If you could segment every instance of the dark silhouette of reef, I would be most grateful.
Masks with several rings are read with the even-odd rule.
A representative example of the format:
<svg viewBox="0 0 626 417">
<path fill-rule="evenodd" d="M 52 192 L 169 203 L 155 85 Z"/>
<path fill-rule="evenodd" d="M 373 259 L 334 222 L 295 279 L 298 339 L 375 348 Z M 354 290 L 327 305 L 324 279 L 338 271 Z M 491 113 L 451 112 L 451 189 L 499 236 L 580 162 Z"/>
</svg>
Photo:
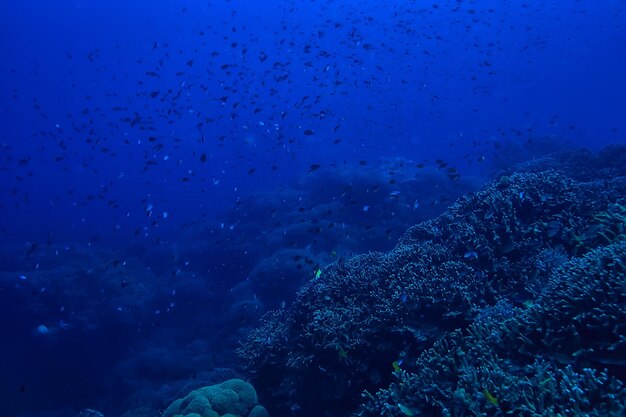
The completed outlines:
<svg viewBox="0 0 626 417">
<path fill-rule="evenodd" d="M 596 154 L 583 150 L 564 152 L 524 164 L 504 174 L 479 191 L 461 198 L 439 217 L 411 227 L 389 253 L 376 252 L 338 261 L 322 270 L 319 276 L 307 282 L 290 307 L 265 314 L 260 325 L 243 342 L 238 352 L 270 415 L 333 416 L 353 414 L 358 416 L 573 415 L 625 415 L 626 397 L 622 381 L 626 378 L 626 175 L 626 146 L 612 146 Z"/>
<path fill-rule="evenodd" d="M 433 168 L 418 168 L 414 162 L 398 158 L 361 164 L 319 169 L 287 187 L 242 198 L 232 209 L 222 214 L 218 221 L 193 224 L 184 231 L 175 246 L 176 258 L 188 260 L 190 265 L 199 272 L 209 272 L 213 280 L 228 280 L 227 286 L 232 287 L 228 307 L 239 322 L 256 324 L 259 314 L 292 300 L 295 294 L 320 266 L 333 262 L 339 257 L 349 257 L 372 250 L 382 251 L 391 249 L 403 232 L 412 225 L 440 214 L 450 202 L 462 195 L 477 188 L 482 181 L 463 177 L 451 181 L 445 170 Z M 237 278 L 240 282 L 232 283 L 233 278 Z"/>
</svg>

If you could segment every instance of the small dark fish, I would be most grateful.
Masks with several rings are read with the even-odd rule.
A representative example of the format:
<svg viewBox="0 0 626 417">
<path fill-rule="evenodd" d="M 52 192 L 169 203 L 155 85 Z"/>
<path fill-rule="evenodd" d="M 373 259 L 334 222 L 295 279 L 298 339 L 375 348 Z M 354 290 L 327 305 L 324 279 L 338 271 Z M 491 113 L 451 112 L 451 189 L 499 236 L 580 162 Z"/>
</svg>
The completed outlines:
<svg viewBox="0 0 626 417">
<path fill-rule="evenodd" d="M 319 164 L 311 164 L 309 169 L 308 172 L 309 173 L 311 173 L 319 169 L 321 165 Z"/>
<path fill-rule="evenodd" d="M 35 253 L 39 248 L 39 243 L 33 243 L 26 252 L 26 256 L 29 257 Z"/>
</svg>

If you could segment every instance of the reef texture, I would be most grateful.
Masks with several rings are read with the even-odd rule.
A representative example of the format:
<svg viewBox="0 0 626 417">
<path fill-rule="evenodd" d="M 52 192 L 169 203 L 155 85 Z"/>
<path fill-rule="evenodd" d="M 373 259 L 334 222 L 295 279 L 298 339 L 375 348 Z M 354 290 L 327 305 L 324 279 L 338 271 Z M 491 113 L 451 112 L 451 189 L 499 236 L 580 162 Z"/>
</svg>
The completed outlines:
<svg viewBox="0 0 626 417">
<path fill-rule="evenodd" d="M 267 411 L 258 402 L 256 393 L 252 385 L 240 379 L 231 379 L 220 384 L 204 387 L 193 391 L 183 398 L 175 401 L 165 410 L 162 417 L 218 417 L 222 416 L 233 417 L 269 417 Z"/>
<path fill-rule="evenodd" d="M 519 167 L 515 173 L 507 173 L 483 189 L 457 201 L 441 216 L 410 228 L 391 252 L 367 254 L 332 264 L 304 286 L 292 306 L 269 313 L 242 344 L 239 354 L 263 397 L 272 399 L 277 411 L 302 416 L 355 414 L 362 416 L 569 415 L 624 415 L 626 400 L 622 383 L 626 375 L 626 260 L 623 240 L 626 224 L 626 168 L 624 147 L 613 147 L 596 155 L 584 150 L 561 154 Z"/>
</svg>

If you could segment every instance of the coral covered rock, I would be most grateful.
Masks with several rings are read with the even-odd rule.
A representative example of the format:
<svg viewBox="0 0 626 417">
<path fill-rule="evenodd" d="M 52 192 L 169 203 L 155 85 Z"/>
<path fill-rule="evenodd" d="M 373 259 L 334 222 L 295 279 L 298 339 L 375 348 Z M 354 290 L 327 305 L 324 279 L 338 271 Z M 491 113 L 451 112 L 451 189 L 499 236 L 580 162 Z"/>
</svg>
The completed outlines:
<svg viewBox="0 0 626 417">
<path fill-rule="evenodd" d="M 252 385 L 240 379 L 231 379 L 220 384 L 201 388 L 193 391 L 186 396 L 173 402 L 163 413 L 163 417 L 256 417 L 267 417 L 268 415 L 266 410 L 258 404 L 256 393 Z"/>
</svg>

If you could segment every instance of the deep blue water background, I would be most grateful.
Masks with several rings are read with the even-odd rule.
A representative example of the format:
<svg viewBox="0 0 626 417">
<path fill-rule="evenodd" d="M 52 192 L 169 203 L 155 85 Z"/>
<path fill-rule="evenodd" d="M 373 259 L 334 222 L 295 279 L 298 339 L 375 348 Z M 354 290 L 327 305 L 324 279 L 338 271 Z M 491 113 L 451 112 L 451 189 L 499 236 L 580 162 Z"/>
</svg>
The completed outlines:
<svg viewBox="0 0 626 417">
<path fill-rule="evenodd" d="M 441 171 L 440 159 L 472 182 L 460 191 L 478 186 L 498 169 L 556 147 L 586 146 L 595 149 L 607 143 L 623 141 L 626 130 L 626 3 L 622 0 L 592 1 L 303 1 L 130 2 L 114 1 L 66 2 L 26 0 L 0 3 L 0 226 L 5 265 L 0 268 L 16 282 L 2 281 L 2 363 L 7 370 L 0 395 L 10 415 L 91 406 L 120 414 L 143 381 L 122 389 L 114 382 L 129 377 L 120 370 L 120 362 L 133 362 L 139 345 L 159 346 L 156 335 L 144 329 L 170 325 L 193 341 L 194 321 L 204 320 L 200 333 L 230 325 L 210 317 L 242 300 L 238 298 L 187 310 L 177 306 L 176 317 L 148 324 L 144 319 L 170 303 L 171 288 L 163 288 L 171 271 L 185 271 L 203 281 L 214 298 L 243 282 L 255 264 L 243 253 L 215 260 L 208 254 L 202 269 L 170 248 L 191 246 L 189 225 L 226 223 L 241 242 L 254 241 L 252 252 L 262 247 L 266 216 L 238 218 L 237 202 L 297 199 L 302 190 L 271 199 L 260 192 L 272 193 L 316 175 L 342 178 L 346 171 L 378 166 L 380 158 L 403 158 Z M 59 249 L 83 253 L 96 245 L 98 255 L 75 268 L 88 271 L 113 260 L 142 259 L 135 280 L 150 280 L 144 317 L 106 321 L 107 307 L 92 314 L 100 320 L 90 333 L 88 319 L 47 341 L 32 332 L 48 313 L 45 307 L 34 307 L 28 295 L 18 296 L 21 274 L 34 271 Z M 211 359 L 185 364 L 185 357 L 160 376 L 160 384 L 189 372 L 208 371 L 228 361 L 229 344 L 213 351 Z M 85 305 L 107 298 L 105 285 L 93 293 L 76 291 Z M 178 334 L 161 353 L 165 357 L 185 345 Z M 70 271 L 57 280 L 58 287 L 83 285 L 68 278 Z M 249 290 L 246 300 L 254 304 L 258 290 Z M 386 248 L 361 245 L 355 252 Z M 370 202 L 356 198 L 359 209 Z M 62 304 L 65 293 L 51 300 Z M 54 390 L 42 389 L 61 380 Z M 258 223 L 259 229 L 238 227 Z M 209 243 L 197 252 L 213 250 Z M 62 261 L 51 270 L 62 271 Z M 14 252 L 22 256 L 11 263 Z"/>
</svg>

